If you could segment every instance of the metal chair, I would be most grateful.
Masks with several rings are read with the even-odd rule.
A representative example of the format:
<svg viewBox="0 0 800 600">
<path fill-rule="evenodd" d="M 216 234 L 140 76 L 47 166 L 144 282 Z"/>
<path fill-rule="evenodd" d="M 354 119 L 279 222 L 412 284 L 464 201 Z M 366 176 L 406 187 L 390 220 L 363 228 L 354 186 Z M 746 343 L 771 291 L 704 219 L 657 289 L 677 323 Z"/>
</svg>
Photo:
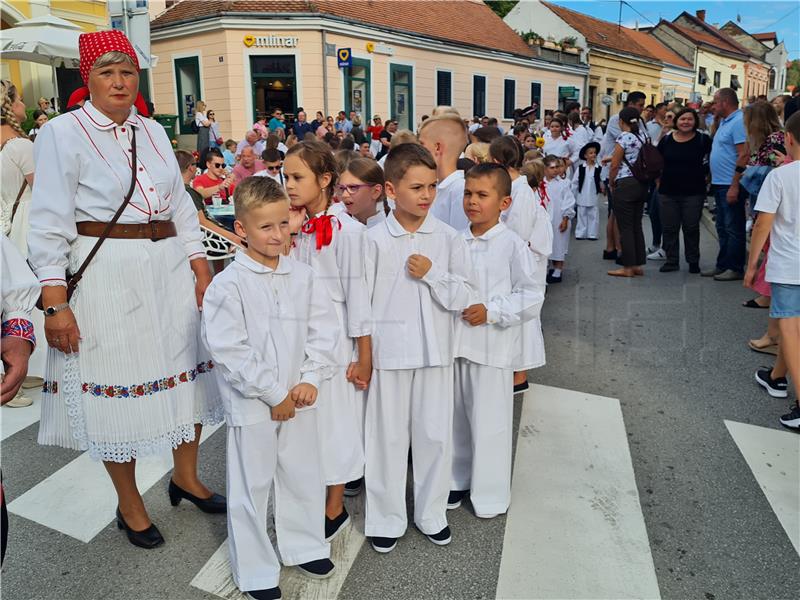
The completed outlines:
<svg viewBox="0 0 800 600">
<path fill-rule="evenodd" d="M 200 228 L 204 235 L 203 244 L 208 261 L 223 261 L 232 259 L 237 251 L 243 249 L 221 235 L 201 225 Z"/>
</svg>

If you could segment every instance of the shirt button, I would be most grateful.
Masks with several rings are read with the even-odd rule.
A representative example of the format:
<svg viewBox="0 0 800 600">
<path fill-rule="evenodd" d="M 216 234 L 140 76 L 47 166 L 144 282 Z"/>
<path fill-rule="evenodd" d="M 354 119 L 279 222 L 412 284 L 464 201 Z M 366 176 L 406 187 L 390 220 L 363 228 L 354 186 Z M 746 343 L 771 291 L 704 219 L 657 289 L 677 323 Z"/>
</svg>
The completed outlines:
<svg viewBox="0 0 800 600">
<path fill-rule="evenodd" d="M 126 130 L 123 126 L 121 129 L 121 133 L 122 131 L 123 133 L 127 131 Z"/>
<path fill-rule="evenodd" d="M 160 211 L 156 210 L 155 209 L 154 214 L 158 215 L 156 214 L 159 214 L 159 212 Z"/>
<path fill-rule="evenodd" d="M 153 186 L 152 188 L 151 186 L 149 189 L 150 192 L 153 192 L 154 190 Z"/>
<path fill-rule="evenodd" d="M 138 169 L 140 172 L 144 170 L 143 167 L 139 167 Z"/>
</svg>

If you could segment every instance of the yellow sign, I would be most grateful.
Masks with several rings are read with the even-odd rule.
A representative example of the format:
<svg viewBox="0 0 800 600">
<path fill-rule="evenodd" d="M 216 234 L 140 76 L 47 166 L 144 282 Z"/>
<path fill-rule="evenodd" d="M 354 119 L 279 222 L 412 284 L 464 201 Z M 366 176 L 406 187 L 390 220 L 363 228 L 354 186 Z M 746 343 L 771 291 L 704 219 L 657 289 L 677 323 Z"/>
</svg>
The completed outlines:
<svg viewBox="0 0 800 600">
<path fill-rule="evenodd" d="M 366 50 L 371 53 L 373 53 L 375 49 L 375 43 L 373 42 L 367 42 L 366 45 Z"/>
<path fill-rule="evenodd" d="M 249 34 L 244 36 L 243 42 L 246 47 L 277 47 L 296 48 L 299 44 L 299 37 L 272 34 L 262 35 L 257 35 Z"/>
<path fill-rule="evenodd" d="M 338 50 L 338 57 L 340 61 L 345 62 L 349 60 L 350 56 L 350 50 L 346 48 L 343 48 Z"/>
<path fill-rule="evenodd" d="M 252 47 L 255 43 L 256 39 L 254 35 L 246 35 L 243 40 L 245 46 L 248 47 Z"/>
</svg>

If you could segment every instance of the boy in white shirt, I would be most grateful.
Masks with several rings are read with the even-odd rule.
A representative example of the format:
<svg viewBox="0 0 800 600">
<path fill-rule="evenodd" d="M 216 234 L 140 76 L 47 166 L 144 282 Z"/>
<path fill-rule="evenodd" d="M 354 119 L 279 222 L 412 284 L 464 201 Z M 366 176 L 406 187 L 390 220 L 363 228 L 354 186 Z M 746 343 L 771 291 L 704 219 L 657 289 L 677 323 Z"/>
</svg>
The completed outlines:
<svg viewBox="0 0 800 600">
<path fill-rule="evenodd" d="M 452 455 L 454 316 L 473 303 L 475 291 L 470 281 L 471 265 L 470 252 L 462 235 L 429 213 L 436 196 L 437 175 L 432 154 L 419 144 L 402 144 L 391 149 L 385 165 L 387 194 L 395 198 L 395 209 L 379 224 L 367 231 L 367 276 L 374 322 L 372 334 L 373 374 L 366 404 L 365 429 L 366 472 L 366 513 L 365 532 L 377 552 L 390 552 L 407 529 L 406 502 L 407 457 L 410 444 L 413 460 L 414 494 L 414 524 L 434 544 L 445 545 L 452 539 L 446 516 Z"/>
<path fill-rule="evenodd" d="M 267 511 L 270 492 L 274 481 L 276 535 L 283 565 L 294 565 L 311 578 L 326 578 L 334 572 L 324 531 L 325 490 L 318 447 L 315 403 L 320 382 L 330 376 L 335 360 L 337 334 L 329 325 L 337 321 L 324 285 L 310 267 L 283 255 L 289 240 L 289 201 L 282 187 L 269 177 L 250 177 L 237 186 L 235 231 L 249 243 L 246 250 L 237 254 L 236 261 L 215 278 L 205 293 L 202 316 L 203 336 L 213 358 L 228 427 L 227 458 L 228 529 L 231 567 L 236 586 L 257 600 L 280 599 L 279 579 L 280 565 L 267 534 Z"/>
<path fill-rule="evenodd" d="M 781 335 L 778 358 L 773 369 L 763 368 L 756 372 L 756 379 L 773 397 L 788 397 L 787 371 L 794 385 L 796 396 L 800 403 L 800 112 L 796 112 L 785 122 L 785 143 L 787 154 L 794 160 L 771 171 L 767 176 L 760 190 L 756 204 L 758 215 L 752 233 L 749 259 L 743 285 L 752 287 L 758 267 L 758 262 L 765 243 L 768 237 L 770 244 L 765 279 L 770 283 L 771 293 L 770 317 L 778 320 Z M 780 418 L 782 426 L 800 430 L 800 404 L 795 403 L 791 411 Z"/>
<path fill-rule="evenodd" d="M 457 163 L 468 142 L 465 126 L 458 113 L 454 111 L 447 111 L 427 119 L 421 125 L 419 131 L 419 142 L 427 148 L 434 157 L 438 182 L 436 200 L 431 211 L 434 216 L 459 231 L 465 229 L 469 223 L 463 211 L 464 172 L 457 168 Z"/>
<path fill-rule="evenodd" d="M 582 147 L 578 155 L 579 163 L 573 175 L 571 187 L 576 201 L 577 217 L 575 229 L 575 239 L 580 240 L 586 239 L 593 240 L 598 240 L 599 221 L 598 196 L 602 191 L 601 168 L 596 159 L 601 145 L 596 142 L 589 142 Z"/>
<path fill-rule="evenodd" d="M 550 258 L 552 267 L 548 272 L 546 280 L 548 284 L 558 283 L 562 282 L 562 272 L 569 245 L 571 220 L 575 217 L 575 199 L 572 193 L 570 182 L 563 177 L 561 172 L 562 166 L 561 159 L 551 154 L 544 158 L 545 170 L 545 177 L 542 191 L 546 196 L 547 206 L 553 228 L 553 243 Z"/>
<path fill-rule="evenodd" d="M 513 399 L 513 370 L 518 339 L 523 332 L 521 324 L 539 316 L 544 297 L 544 285 L 534 280 L 534 258 L 526 243 L 500 220 L 501 213 L 511 205 L 511 178 L 505 168 L 497 164 L 485 163 L 474 167 L 466 174 L 464 208 L 471 224 L 463 233 L 470 249 L 477 289 L 477 303 L 468 307 L 456 321 L 455 404 L 453 422 L 453 450 L 452 483 L 447 509 L 457 508 L 468 493 L 476 516 L 489 519 L 506 512 L 510 504 L 511 490 Z"/>
</svg>

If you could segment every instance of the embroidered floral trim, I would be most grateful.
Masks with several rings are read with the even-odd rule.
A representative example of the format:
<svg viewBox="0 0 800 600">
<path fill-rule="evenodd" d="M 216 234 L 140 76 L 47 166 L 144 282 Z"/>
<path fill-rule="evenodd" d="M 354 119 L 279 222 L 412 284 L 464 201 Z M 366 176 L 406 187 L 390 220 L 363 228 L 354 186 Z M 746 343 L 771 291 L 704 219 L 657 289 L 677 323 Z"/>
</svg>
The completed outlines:
<svg viewBox="0 0 800 600">
<path fill-rule="evenodd" d="M 58 381 L 44 381 L 42 392 L 48 394 L 52 394 L 54 395 L 58 393 Z"/>
<path fill-rule="evenodd" d="M 36 342 L 33 325 L 31 321 L 20 318 L 15 318 L 2 322 L 1 337 L 15 337 L 25 339 L 35 346 Z"/>
<path fill-rule="evenodd" d="M 128 386 L 116 385 L 105 385 L 89 382 L 84 382 L 81 389 L 83 393 L 88 393 L 96 397 L 105 397 L 109 398 L 122 397 L 122 398 L 147 396 L 162 391 L 174 388 L 178 385 L 193 381 L 200 374 L 208 372 L 214 368 L 213 361 L 207 361 L 198 364 L 195 368 L 170 377 L 165 377 L 158 380 Z"/>
</svg>

